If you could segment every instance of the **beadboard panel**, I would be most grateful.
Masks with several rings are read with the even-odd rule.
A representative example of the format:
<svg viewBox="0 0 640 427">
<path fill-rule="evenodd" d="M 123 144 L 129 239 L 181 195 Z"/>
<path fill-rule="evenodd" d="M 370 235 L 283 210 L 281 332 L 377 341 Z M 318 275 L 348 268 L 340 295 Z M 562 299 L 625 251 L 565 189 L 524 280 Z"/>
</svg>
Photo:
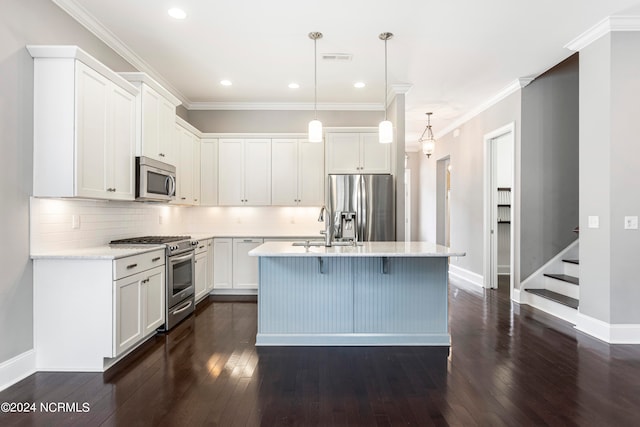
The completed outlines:
<svg viewBox="0 0 640 427">
<path fill-rule="evenodd" d="M 308 333 L 353 333 L 353 292 L 350 284 L 353 274 L 351 258 L 322 258 L 322 274 L 320 270 L 320 258 L 309 258 L 301 259 L 278 257 L 260 257 L 260 283 L 268 284 L 268 292 L 262 292 L 262 287 L 259 288 L 259 299 L 262 309 L 259 313 L 259 333 L 283 333 L 287 334 Z M 342 283 L 342 278 L 348 278 L 348 283 Z"/>
<path fill-rule="evenodd" d="M 388 258 L 387 271 L 382 273 L 382 258 L 354 258 L 354 323 L 355 333 L 447 333 L 447 258 Z"/>
<path fill-rule="evenodd" d="M 450 337 L 448 331 L 447 258 L 396 258 L 374 257 L 370 258 L 344 257 L 260 257 L 260 271 L 258 329 L 256 345 L 449 345 Z"/>
</svg>

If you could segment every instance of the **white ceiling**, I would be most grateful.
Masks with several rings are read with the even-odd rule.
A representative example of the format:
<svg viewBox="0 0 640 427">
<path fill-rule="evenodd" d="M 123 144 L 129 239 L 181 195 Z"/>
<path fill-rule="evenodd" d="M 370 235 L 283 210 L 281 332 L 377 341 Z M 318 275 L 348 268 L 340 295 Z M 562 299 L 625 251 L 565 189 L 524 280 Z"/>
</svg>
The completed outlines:
<svg viewBox="0 0 640 427">
<path fill-rule="evenodd" d="M 388 43 L 388 85 L 405 83 L 413 85 L 407 95 L 407 144 L 418 138 L 424 127 L 426 111 L 433 111 L 432 124 L 436 134 L 519 78 L 537 76 L 573 53 L 565 45 L 608 16 L 630 11 L 638 0 L 401 0 L 391 1 L 369 0 L 217 0 L 53 0 L 92 30 L 111 40 L 110 45 L 164 84 L 191 109 L 228 107 L 245 108 L 259 103 L 264 108 L 313 108 L 313 42 L 306 34 L 319 30 L 325 36 L 317 42 L 318 56 L 325 53 L 351 53 L 354 59 L 346 62 L 327 62 L 318 60 L 318 109 L 342 104 L 342 108 L 382 109 L 384 98 L 384 43 L 377 36 L 382 32 L 393 32 L 394 36 Z M 186 10 L 187 18 L 179 21 L 169 17 L 167 11 L 172 6 Z M 298 82 L 301 88 L 293 91 L 286 86 L 293 81 Z M 232 80 L 232 87 L 223 87 L 218 82 L 223 79 Z M 367 84 L 363 90 L 352 87 L 357 80 Z"/>
</svg>

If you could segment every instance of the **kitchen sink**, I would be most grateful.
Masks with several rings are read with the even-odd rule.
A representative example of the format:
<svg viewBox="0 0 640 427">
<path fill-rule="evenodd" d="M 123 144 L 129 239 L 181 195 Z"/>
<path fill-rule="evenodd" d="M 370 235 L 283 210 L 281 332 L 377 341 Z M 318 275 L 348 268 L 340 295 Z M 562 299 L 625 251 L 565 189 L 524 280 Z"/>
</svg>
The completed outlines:
<svg viewBox="0 0 640 427">
<path fill-rule="evenodd" d="M 292 246 L 302 246 L 306 247 L 317 246 L 325 246 L 325 242 L 323 241 L 302 241 L 300 242 L 294 242 L 293 241 Z M 354 246 L 353 242 L 341 241 L 331 242 L 331 246 Z M 357 242 L 356 246 L 362 246 L 363 242 Z"/>
</svg>

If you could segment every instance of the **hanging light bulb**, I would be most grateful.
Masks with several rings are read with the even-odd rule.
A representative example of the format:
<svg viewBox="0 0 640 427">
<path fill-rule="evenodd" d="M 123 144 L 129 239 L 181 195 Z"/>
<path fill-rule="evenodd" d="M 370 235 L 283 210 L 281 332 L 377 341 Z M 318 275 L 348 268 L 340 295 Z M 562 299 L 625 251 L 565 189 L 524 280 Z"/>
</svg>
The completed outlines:
<svg viewBox="0 0 640 427">
<path fill-rule="evenodd" d="M 384 41 L 385 47 L 385 84 L 384 91 L 385 89 L 384 104 L 385 116 L 384 120 L 380 122 L 379 127 L 379 142 L 385 144 L 392 143 L 393 139 L 393 126 L 391 122 L 387 118 L 387 41 L 393 37 L 393 34 L 389 32 L 379 34 L 379 38 Z"/>
<path fill-rule="evenodd" d="M 309 122 L 308 127 L 308 138 L 309 142 L 322 142 L 322 123 L 317 118 L 317 54 L 316 50 L 317 46 L 317 40 L 323 37 L 322 33 L 318 32 L 312 32 L 308 34 L 310 39 L 314 40 L 314 119 Z"/>
<path fill-rule="evenodd" d="M 429 158 L 433 154 L 435 147 L 435 140 L 432 132 L 432 128 L 430 122 L 430 118 L 433 113 L 431 111 L 426 113 L 428 120 L 428 122 L 425 129 L 422 134 L 418 141 L 421 143 L 423 153 Z"/>
</svg>

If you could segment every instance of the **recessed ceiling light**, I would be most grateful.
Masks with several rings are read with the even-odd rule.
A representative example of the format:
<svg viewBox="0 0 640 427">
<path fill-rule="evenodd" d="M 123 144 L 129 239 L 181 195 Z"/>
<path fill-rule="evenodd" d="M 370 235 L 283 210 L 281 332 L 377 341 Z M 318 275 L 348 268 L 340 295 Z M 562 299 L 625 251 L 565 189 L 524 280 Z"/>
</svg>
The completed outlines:
<svg viewBox="0 0 640 427">
<path fill-rule="evenodd" d="M 355 84 L 354 82 L 354 87 L 357 88 L 364 88 L 366 86 L 364 82 L 356 82 Z"/>
<path fill-rule="evenodd" d="M 182 9 L 176 8 L 172 8 L 168 10 L 169 17 L 170 16 L 176 19 L 184 19 L 186 18 L 186 14 Z"/>
<path fill-rule="evenodd" d="M 220 81 L 220 84 L 224 86 L 231 86 L 232 84 L 233 83 L 229 80 L 224 80 Z"/>
<path fill-rule="evenodd" d="M 297 89 L 301 86 L 297 83 L 293 82 L 291 83 L 289 83 L 288 86 L 290 89 Z"/>
</svg>

